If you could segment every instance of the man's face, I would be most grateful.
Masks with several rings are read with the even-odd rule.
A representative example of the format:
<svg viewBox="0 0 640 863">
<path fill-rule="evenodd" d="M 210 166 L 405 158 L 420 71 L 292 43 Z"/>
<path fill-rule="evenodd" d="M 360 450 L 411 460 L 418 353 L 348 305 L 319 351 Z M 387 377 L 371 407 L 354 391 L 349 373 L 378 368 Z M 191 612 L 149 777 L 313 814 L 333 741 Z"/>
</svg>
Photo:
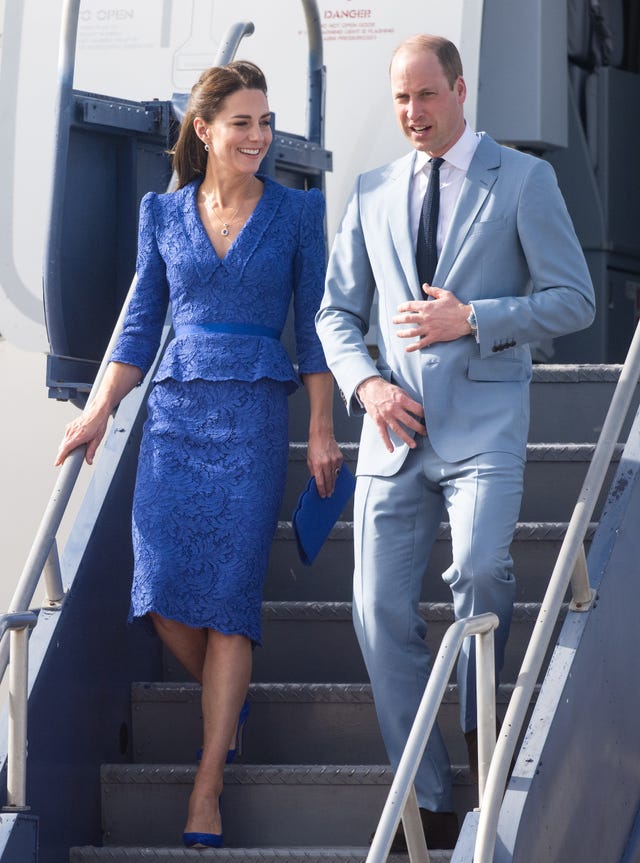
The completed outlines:
<svg viewBox="0 0 640 863">
<path fill-rule="evenodd" d="M 452 89 L 434 52 L 414 47 L 400 50 L 393 59 L 391 67 L 391 84 L 396 116 L 401 129 L 416 150 L 423 151 L 434 157 L 442 156 L 457 141 L 464 131 L 464 119 L 463 106 L 466 96 L 466 86 L 463 78 L 458 76 Z"/>
</svg>

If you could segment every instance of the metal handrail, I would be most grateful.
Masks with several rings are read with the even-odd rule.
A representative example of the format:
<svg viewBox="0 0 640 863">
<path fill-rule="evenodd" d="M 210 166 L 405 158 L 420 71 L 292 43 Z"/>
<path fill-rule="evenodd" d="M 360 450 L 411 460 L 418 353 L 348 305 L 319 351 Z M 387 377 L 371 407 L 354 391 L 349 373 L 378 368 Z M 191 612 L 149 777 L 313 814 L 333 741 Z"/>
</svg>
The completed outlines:
<svg viewBox="0 0 640 863">
<path fill-rule="evenodd" d="M 414 784 L 415 776 L 459 653 L 465 638 L 472 635 L 476 636 L 476 683 L 478 706 L 479 795 L 481 804 L 487 770 L 495 743 L 496 726 L 494 632 L 500 621 L 495 613 L 485 613 L 456 621 L 446 631 L 432 669 L 386 802 L 365 863 L 383 863 L 387 858 L 401 818 L 403 822 L 410 863 L 429 863 L 429 855 L 419 813 Z"/>
<path fill-rule="evenodd" d="M 14 753 L 14 757 L 9 757 L 7 768 L 7 805 L 3 807 L 3 811 L 24 811 L 28 809 L 26 805 L 26 770 L 28 679 L 28 632 L 37 623 L 37 616 L 32 612 L 5 614 L 0 616 L 0 634 L 10 633 L 10 644 L 11 656 L 9 682 L 9 703 L 8 748 L 10 753 Z"/>
<path fill-rule="evenodd" d="M 589 583 L 584 547 L 584 539 L 636 387 L 640 376 L 640 325 L 639 321 L 626 358 L 589 467 L 554 568 L 540 610 L 505 716 L 489 770 L 484 799 L 486 803 L 481 807 L 474 854 L 474 863 L 491 863 L 494 854 L 500 809 L 511 763 L 519 736 L 524 724 L 527 711 L 569 583 L 574 597 L 570 607 L 574 611 L 586 611 L 591 607 L 595 594 Z"/>
<path fill-rule="evenodd" d="M 239 22 L 229 28 L 226 33 L 219 46 L 217 54 L 213 62 L 214 65 L 223 65 L 233 60 L 239 45 L 243 38 L 247 37 L 253 34 L 255 29 L 253 22 L 248 21 L 244 22 Z"/>
<path fill-rule="evenodd" d="M 308 83 L 307 128 L 307 139 L 311 142 L 324 146 L 324 104 L 326 69 L 323 64 L 323 51 L 322 30 L 319 10 L 316 0 L 302 0 L 307 27 L 309 48 Z"/>
<path fill-rule="evenodd" d="M 9 613 L 20 613 L 28 609 L 44 571 L 46 599 L 51 608 L 60 603 L 64 594 L 57 555 L 56 536 L 82 464 L 84 450 L 72 454 L 62 468 L 9 605 Z M 80 0 L 65 0 L 61 22 L 61 34 L 58 61 L 58 98 L 56 108 L 56 159 L 54 167 L 54 181 L 50 198 L 50 211 L 52 215 L 59 192 L 55 177 L 64 174 L 61 170 L 62 159 L 66 157 L 68 149 L 63 131 L 69 123 L 70 99 L 74 71 L 77 22 L 79 12 Z M 0 680 L 4 676 L 9 660 L 9 640 L 0 632 Z M 60 232 L 48 237 L 48 249 L 45 253 L 47 260 L 55 249 Z M 58 225 L 59 220 L 51 218 L 50 225 Z"/>
<path fill-rule="evenodd" d="M 58 560 L 56 536 L 75 486 L 83 462 L 86 446 L 81 446 L 70 454 L 63 465 L 38 529 L 9 606 L 9 613 L 21 613 L 29 608 L 41 578 L 45 577 L 46 596 L 45 601 L 47 607 L 58 607 L 65 595 Z M 92 401 L 106 370 L 112 352 L 122 327 L 125 312 L 136 282 L 135 277 L 133 282 L 87 400 L 87 406 Z M 0 632 L 0 681 L 4 676 L 8 663 L 8 646 L 6 636 Z"/>
</svg>

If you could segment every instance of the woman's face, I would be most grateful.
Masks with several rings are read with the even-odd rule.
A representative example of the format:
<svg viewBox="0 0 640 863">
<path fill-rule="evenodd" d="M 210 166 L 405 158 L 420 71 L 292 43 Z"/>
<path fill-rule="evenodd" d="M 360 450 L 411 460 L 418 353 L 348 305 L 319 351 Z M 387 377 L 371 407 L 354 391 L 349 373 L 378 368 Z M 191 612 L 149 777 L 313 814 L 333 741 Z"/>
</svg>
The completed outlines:
<svg viewBox="0 0 640 863">
<path fill-rule="evenodd" d="M 266 153 L 272 141 L 271 116 L 266 96 L 260 89 L 241 89 L 226 98 L 211 124 L 206 124 L 201 139 L 210 145 L 209 156 L 216 160 L 217 166 L 237 173 L 255 173 Z"/>
</svg>

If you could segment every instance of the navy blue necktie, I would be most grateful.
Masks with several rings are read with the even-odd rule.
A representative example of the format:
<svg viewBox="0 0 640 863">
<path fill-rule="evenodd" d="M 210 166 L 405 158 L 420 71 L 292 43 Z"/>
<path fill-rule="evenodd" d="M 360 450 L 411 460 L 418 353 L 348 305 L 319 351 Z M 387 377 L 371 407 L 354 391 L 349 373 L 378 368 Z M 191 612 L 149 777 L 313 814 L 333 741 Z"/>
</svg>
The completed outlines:
<svg viewBox="0 0 640 863">
<path fill-rule="evenodd" d="M 437 232 L 439 208 L 440 167 L 444 160 L 440 158 L 430 158 L 431 167 L 427 189 L 423 202 L 418 233 L 416 253 L 416 262 L 420 285 L 427 283 L 431 286 L 438 259 L 437 246 Z"/>
</svg>

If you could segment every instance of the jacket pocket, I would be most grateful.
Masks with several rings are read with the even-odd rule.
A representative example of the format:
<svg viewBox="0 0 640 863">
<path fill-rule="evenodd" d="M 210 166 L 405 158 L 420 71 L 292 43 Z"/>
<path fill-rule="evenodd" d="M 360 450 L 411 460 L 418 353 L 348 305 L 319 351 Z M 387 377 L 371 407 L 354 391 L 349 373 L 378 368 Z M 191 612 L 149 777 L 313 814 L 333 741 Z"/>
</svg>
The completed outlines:
<svg viewBox="0 0 640 863">
<path fill-rule="evenodd" d="M 507 227 L 507 221 L 501 218 L 501 219 L 488 220 L 476 222 L 469 229 L 467 236 L 471 237 L 477 234 L 483 234 L 495 232 L 503 230 Z"/>
<path fill-rule="evenodd" d="M 485 359 L 471 358 L 468 367 L 468 376 L 470 380 L 487 381 L 527 381 L 529 376 L 528 366 L 519 360 L 510 358 L 489 358 Z"/>
</svg>

